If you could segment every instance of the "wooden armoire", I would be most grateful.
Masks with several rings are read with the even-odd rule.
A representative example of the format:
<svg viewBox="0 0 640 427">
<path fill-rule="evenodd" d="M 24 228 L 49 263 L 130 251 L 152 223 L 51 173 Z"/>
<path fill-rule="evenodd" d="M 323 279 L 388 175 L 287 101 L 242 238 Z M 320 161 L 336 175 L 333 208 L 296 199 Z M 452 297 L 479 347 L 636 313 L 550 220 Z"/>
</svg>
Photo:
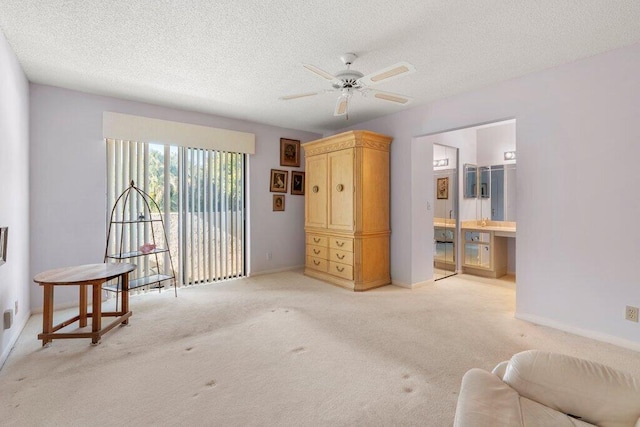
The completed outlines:
<svg viewBox="0 0 640 427">
<path fill-rule="evenodd" d="M 343 133 L 303 144 L 306 159 L 305 210 L 306 254 L 305 274 L 356 291 L 363 291 L 390 283 L 389 252 L 390 229 L 389 224 L 389 157 L 392 138 L 371 132 L 359 130 Z"/>
</svg>

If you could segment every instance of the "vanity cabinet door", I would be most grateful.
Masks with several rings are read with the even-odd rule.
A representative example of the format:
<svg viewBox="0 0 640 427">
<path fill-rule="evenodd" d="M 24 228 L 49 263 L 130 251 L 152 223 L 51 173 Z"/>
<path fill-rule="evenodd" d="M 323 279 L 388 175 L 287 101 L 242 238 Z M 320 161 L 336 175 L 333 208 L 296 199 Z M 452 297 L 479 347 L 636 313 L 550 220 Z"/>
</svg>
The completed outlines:
<svg viewBox="0 0 640 427">
<path fill-rule="evenodd" d="M 464 265 L 469 266 L 476 267 L 480 267 L 488 269 L 491 269 L 491 248 L 489 244 L 465 243 L 464 250 Z"/>
</svg>

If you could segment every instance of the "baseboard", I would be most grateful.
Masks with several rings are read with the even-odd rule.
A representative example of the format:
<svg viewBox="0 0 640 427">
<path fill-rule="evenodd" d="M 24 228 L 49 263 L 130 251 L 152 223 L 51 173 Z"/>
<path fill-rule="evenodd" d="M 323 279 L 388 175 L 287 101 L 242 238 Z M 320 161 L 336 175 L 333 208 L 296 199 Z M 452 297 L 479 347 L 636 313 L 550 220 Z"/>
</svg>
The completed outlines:
<svg viewBox="0 0 640 427">
<path fill-rule="evenodd" d="M 14 335 L 9 342 L 7 346 L 2 353 L 0 357 L 0 370 L 2 369 L 9 355 L 18 339 L 26 326 L 28 321 L 33 313 L 29 311 L 20 325 L 19 324 L 18 332 L 14 334 Z"/>
<path fill-rule="evenodd" d="M 302 270 L 304 269 L 304 265 L 298 265 L 298 266 L 279 268 L 281 269 L 266 270 L 253 273 L 253 272 L 248 275 L 247 277 L 251 277 L 264 275 L 277 273 L 290 271 L 297 270 Z"/>
<path fill-rule="evenodd" d="M 434 279 L 429 279 L 429 280 L 421 282 L 419 282 L 411 284 L 407 284 L 396 280 L 392 280 L 392 285 L 409 289 L 415 289 L 431 285 L 434 283 Z"/>
<path fill-rule="evenodd" d="M 546 326 L 584 337 L 626 348 L 636 351 L 640 351 L 640 343 L 607 334 L 580 328 L 559 322 L 546 318 L 529 314 L 515 313 L 515 318 L 539 325 Z"/>
</svg>

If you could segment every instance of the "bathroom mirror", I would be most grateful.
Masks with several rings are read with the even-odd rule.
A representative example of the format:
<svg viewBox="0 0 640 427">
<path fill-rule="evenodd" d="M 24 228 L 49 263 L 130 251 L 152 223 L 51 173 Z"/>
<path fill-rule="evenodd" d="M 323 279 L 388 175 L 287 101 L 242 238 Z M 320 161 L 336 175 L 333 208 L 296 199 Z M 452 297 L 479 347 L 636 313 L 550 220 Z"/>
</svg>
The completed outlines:
<svg viewBox="0 0 640 427">
<path fill-rule="evenodd" d="M 483 166 L 478 168 L 479 174 L 479 182 L 480 193 L 478 203 L 478 219 L 489 219 L 495 221 L 516 221 L 516 164 L 499 164 L 501 165 Z"/>
<path fill-rule="evenodd" d="M 463 198 L 477 198 L 477 166 L 473 164 L 465 164 L 463 168 L 464 174 L 464 189 Z"/>
<path fill-rule="evenodd" d="M 478 168 L 479 183 L 478 187 L 479 191 L 478 196 L 480 198 L 486 199 L 490 198 L 491 184 L 491 174 L 490 176 L 491 167 L 487 166 L 482 166 Z"/>
</svg>

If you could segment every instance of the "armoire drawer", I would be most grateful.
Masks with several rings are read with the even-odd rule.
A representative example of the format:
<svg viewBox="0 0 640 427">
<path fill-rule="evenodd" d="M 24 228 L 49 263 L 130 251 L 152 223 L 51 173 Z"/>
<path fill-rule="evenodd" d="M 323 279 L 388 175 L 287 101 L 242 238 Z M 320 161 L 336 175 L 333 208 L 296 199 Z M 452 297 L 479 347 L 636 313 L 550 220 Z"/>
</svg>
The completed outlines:
<svg viewBox="0 0 640 427">
<path fill-rule="evenodd" d="M 308 256 L 320 258 L 324 259 L 328 259 L 328 249 L 327 247 L 312 245 L 307 245 L 306 248 L 306 255 Z"/>
<path fill-rule="evenodd" d="M 325 272 L 329 271 L 328 270 L 328 261 L 325 259 L 310 256 L 306 256 L 306 267 L 315 270 Z"/>
<path fill-rule="evenodd" d="M 329 249 L 329 260 L 340 263 L 349 265 L 353 265 L 353 252 L 350 252 L 342 250 L 334 249 Z"/>
<path fill-rule="evenodd" d="M 327 236 L 318 235 L 312 234 L 307 234 L 307 242 L 305 242 L 309 245 L 321 246 L 326 247 L 328 246 L 328 241 Z"/>
<path fill-rule="evenodd" d="M 332 237 L 329 238 L 329 248 L 345 251 L 353 252 L 353 239 L 347 238 Z"/>
<path fill-rule="evenodd" d="M 353 280 L 353 266 L 331 261 L 329 263 L 329 273 L 336 276 L 349 280 Z"/>
</svg>

